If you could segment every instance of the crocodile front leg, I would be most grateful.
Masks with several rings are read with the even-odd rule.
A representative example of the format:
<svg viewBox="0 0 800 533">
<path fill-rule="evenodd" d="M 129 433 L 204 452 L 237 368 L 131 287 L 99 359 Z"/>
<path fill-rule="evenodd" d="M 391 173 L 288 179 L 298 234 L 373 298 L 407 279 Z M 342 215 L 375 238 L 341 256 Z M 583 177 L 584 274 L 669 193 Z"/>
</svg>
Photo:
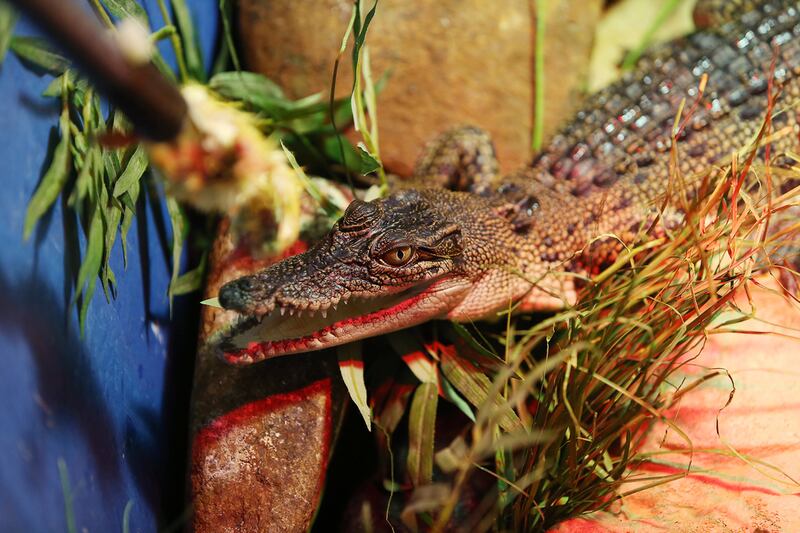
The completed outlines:
<svg viewBox="0 0 800 533">
<path fill-rule="evenodd" d="M 481 192 L 497 186 L 500 176 L 494 145 L 489 134 L 482 129 L 472 126 L 460 126 L 446 131 L 439 135 L 426 146 L 415 167 L 413 176 L 409 181 L 413 187 L 421 185 L 458 191 Z"/>
</svg>

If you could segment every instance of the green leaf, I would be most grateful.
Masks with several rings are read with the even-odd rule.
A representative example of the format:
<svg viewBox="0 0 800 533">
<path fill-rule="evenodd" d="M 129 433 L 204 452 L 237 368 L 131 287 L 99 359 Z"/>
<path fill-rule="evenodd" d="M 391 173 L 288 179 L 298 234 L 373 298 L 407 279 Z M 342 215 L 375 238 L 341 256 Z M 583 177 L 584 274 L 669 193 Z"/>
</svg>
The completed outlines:
<svg viewBox="0 0 800 533">
<path fill-rule="evenodd" d="M 374 155 L 370 153 L 362 143 L 359 143 L 357 147 L 359 152 L 360 160 L 360 173 L 364 175 L 374 172 L 382 168 L 382 165 Z"/>
<path fill-rule="evenodd" d="M 239 100 L 244 100 L 253 93 L 276 99 L 285 99 L 284 93 L 280 87 L 268 78 L 258 73 L 242 71 L 230 71 L 217 74 L 209 80 L 209 87 L 226 97 Z"/>
<path fill-rule="evenodd" d="M 104 165 L 106 182 L 110 184 L 114 184 L 120 174 L 121 166 L 117 154 L 112 150 L 102 150 L 102 157 Z"/>
<path fill-rule="evenodd" d="M 464 339 L 470 347 L 480 354 L 491 359 L 498 359 L 498 355 L 484 345 L 469 332 L 463 324 L 452 322 L 451 325 L 454 330 L 460 338 Z"/>
<path fill-rule="evenodd" d="M 458 393 L 446 378 L 440 378 L 439 384 L 440 382 L 442 390 L 445 397 L 458 407 L 471 421 L 475 422 L 475 417 L 472 409 L 469 405 Z"/>
<path fill-rule="evenodd" d="M 409 416 L 409 428 L 407 466 L 408 473 L 411 481 L 415 487 L 431 483 L 433 471 L 434 436 L 436 412 L 438 401 L 438 387 L 432 383 L 423 383 L 416 390 L 411 404 Z"/>
<path fill-rule="evenodd" d="M 129 159 L 128 162 L 114 185 L 113 196 L 118 198 L 130 190 L 134 185 L 138 183 L 148 166 L 148 158 L 144 146 L 139 144 Z"/>
<path fill-rule="evenodd" d="M 70 138 L 70 126 L 69 111 L 66 105 L 62 111 L 60 121 L 61 138 L 54 151 L 52 161 L 29 203 L 26 212 L 23 234 L 24 239 L 28 239 L 37 222 L 48 210 L 55 201 L 63 188 L 70 174 L 70 156 L 69 152 Z"/>
<path fill-rule="evenodd" d="M 287 109 L 290 103 L 285 97 L 279 86 L 261 74 L 249 72 L 222 72 L 212 77 L 208 84 L 211 89 L 227 99 L 240 101 L 251 106 L 256 110 L 272 114 L 277 110 L 282 111 Z"/>
<path fill-rule="evenodd" d="M 94 172 L 95 166 L 100 164 L 101 158 L 101 150 L 99 146 L 93 145 L 87 153 L 83 163 L 80 167 L 73 189 L 68 200 L 68 205 L 79 210 L 80 204 L 90 191 L 92 179 L 92 173 Z"/>
<path fill-rule="evenodd" d="M 123 255 L 123 263 L 126 269 L 128 260 L 127 255 L 127 235 L 134 219 L 136 215 L 136 205 L 141 187 L 137 180 L 122 197 L 121 199 L 124 206 L 122 222 L 120 231 Z"/>
<path fill-rule="evenodd" d="M 54 75 L 59 75 L 69 68 L 70 63 L 66 58 L 52 50 L 48 42 L 41 38 L 35 37 L 13 36 L 10 43 L 10 47 L 19 58 Z"/>
<path fill-rule="evenodd" d="M 79 321 L 81 336 L 85 328 L 85 319 L 88 307 L 96 287 L 96 278 L 100 272 L 103 256 L 104 238 L 103 223 L 100 206 L 95 206 L 88 233 L 85 254 L 78 273 L 77 289 L 74 298 L 82 297 L 79 315 Z"/>
<path fill-rule="evenodd" d="M 200 304 L 203 305 L 220 309 L 223 309 L 220 303 L 219 302 L 218 297 L 212 297 L 214 298 L 209 298 L 201 301 Z"/>
<path fill-rule="evenodd" d="M 66 526 L 67 533 L 77 533 L 77 529 L 74 512 L 74 496 L 70 483 L 68 469 L 65 461 L 62 457 L 58 457 L 57 463 L 64 502 Z"/>
<path fill-rule="evenodd" d="M 183 244 L 188 230 L 184 213 L 177 201 L 173 198 L 168 196 L 166 199 L 167 208 L 172 226 L 172 273 L 169 291 L 170 303 L 170 312 L 172 308 L 172 301 L 174 294 L 174 289 L 178 279 L 179 275 L 183 250 Z"/>
<path fill-rule="evenodd" d="M 440 354 L 441 361 L 440 368 L 451 385 L 456 389 L 474 406 L 480 409 L 486 402 L 491 388 L 491 381 L 487 376 L 468 361 L 456 355 L 454 351 L 447 350 Z M 492 405 L 501 409 L 502 415 L 498 422 L 501 427 L 507 431 L 517 430 L 523 427 L 515 412 L 508 406 L 504 404 L 502 397 L 496 395 L 491 401 Z"/>
<path fill-rule="evenodd" d="M 203 255 L 197 267 L 179 276 L 171 287 L 173 296 L 181 295 L 190 293 L 202 288 L 205 277 L 208 253 L 206 251 Z"/>
<path fill-rule="evenodd" d="M 185 60 L 187 69 L 192 78 L 202 82 L 206 81 L 206 74 L 203 62 L 201 50 L 199 44 L 198 36 L 195 30 L 191 15 L 184 0 L 172 0 L 172 5 L 176 20 L 177 26 L 180 30 L 182 41 Z"/>
<path fill-rule="evenodd" d="M 115 276 L 110 266 L 110 257 L 117 234 L 122 214 L 122 209 L 118 202 L 112 201 L 104 205 L 103 213 L 105 224 L 105 228 L 104 249 L 102 267 L 102 277 L 101 277 L 105 295 L 107 301 L 110 301 L 110 291 L 112 286 L 116 284 Z"/>
<path fill-rule="evenodd" d="M 7 3 L 4 1 L 0 3 L 0 64 L 4 63 L 3 62 L 12 37 L 13 29 L 16 23 L 18 16 L 17 12 Z"/>
<path fill-rule="evenodd" d="M 136 0 L 101 0 L 102 3 L 114 17 L 120 20 L 128 18 L 135 18 L 139 20 L 149 28 L 149 20 L 146 12 Z"/>
<path fill-rule="evenodd" d="M 42 92 L 42 96 L 47 97 L 60 97 L 64 88 L 71 89 L 74 82 L 74 75 L 71 70 L 67 70 L 62 74 L 54 78 L 48 85 L 46 89 Z"/>
<path fill-rule="evenodd" d="M 322 147 L 323 152 L 328 158 L 337 163 L 344 166 L 349 170 L 353 172 L 360 172 L 361 166 L 361 158 L 359 153 L 353 146 L 347 138 L 342 135 L 337 134 L 325 138 Z M 342 161 L 342 154 L 344 154 L 344 161 Z"/>
<path fill-rule="evenodd" d="M 353 29 L 354 45 L 352 53 L 353 67 L 354 67 L 353 71 L 356 72 L 359 61 L 361 49 L 364 44 L 369 26 L 375 14 L 378 2 L 378 0 L 375 0 L 372 7 L 368 12 L 362 24 L 360 10 L 360 0 L 355 2 L 355 9 L 356 11 L 353 23 Z"/>
</svg>

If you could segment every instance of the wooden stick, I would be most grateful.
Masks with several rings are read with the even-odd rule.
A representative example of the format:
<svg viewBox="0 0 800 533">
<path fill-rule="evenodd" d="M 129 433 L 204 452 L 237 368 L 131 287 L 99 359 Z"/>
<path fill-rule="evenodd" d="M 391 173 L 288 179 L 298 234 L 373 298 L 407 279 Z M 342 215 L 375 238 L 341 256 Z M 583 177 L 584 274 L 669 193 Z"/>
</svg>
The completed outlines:
<svg viewBox="0 0 800 533">
<path fill-rule="evenodd" d="M 72 0 L 10 0 L 14 5 L 34 21 L 78 63 L 100 91 L 133 122 L 137 133 L 152 140 L 162 141 L 174 138 L 182 128 L 187 112 L 187 106 L 177 87 L 167 79 L 151 64 L 136 65 L 127 60 L 116 43 L 93 15 Z"/>
</svg>

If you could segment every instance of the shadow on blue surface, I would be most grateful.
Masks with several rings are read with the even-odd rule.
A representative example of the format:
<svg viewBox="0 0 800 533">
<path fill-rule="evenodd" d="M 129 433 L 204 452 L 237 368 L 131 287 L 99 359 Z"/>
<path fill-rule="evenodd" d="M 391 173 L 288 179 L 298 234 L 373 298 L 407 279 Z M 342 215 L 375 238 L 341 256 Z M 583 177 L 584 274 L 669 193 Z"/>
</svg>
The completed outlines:
<svg viewBox="0 0 800 533">
<path fill-rule="evenodd" d="M 136 223 L 128 237 L 129 262 L 125 268 L 118 242 L 110 258 L 117 279 L 116 298 L 107 303 L 99 286 L 89 307 L 84 337 L 79 333 L 71 289 L 81 260 L 75 252 L 84 246 L 84 234 L 74 214 L 59 201 L 41 221 L 29 242 L 21 240 L 25 209 L 46 166 L 44 159 L 54 139 L 59 103 L 39 96 L 52 79 L 30 72 L 10 53 L 0 70 L 0 310 L 0 531 L 66 531 L 66 513 L 57 464 L 63 459 L 69 474 L 77 531 L 120 531 L 124 507 L 131 501 L 130 532 L 156 531 L 184 513 L 187 420 L 198 309 L 196 296 L 176 301 L 171 319 L 167 291 L 170 276 L 168 224 L 163 205 L 151 197 L 139 205 Z M 217 1 L 205 0 L 189 2 L 207 59 L 217 37 Z M 144 2 L 155 29 L 163 25 L 154 0 Z M 23 20 L 15 31 L 21 35 L 36 35 L 35 29 Z M 161 43 L 167 59 L 172 57 L 167 43 Z"/>
<path fill-rule="evenodd" d="M 112 420 L 95 374 L 92 361 L 72 327 L 64 326 L 64 319 L 68 315 L 61 298 L 33 273 L 28 279 L 9 280 L 0 268 L 0 291 L 6 301 L 19 305 L 0 307 L 0 332 L 5 336 L 12 335 L 19 336 L 28 348 L 36 371 L 37 402 L 42 406 L 47 423 L 76 426 L 91 450 L 91 457 L 104 489 L 119 478 L 119 465 L 116 460 L 118 445 L 114 435 L 108 433 L 107 428 L 112 427 Z"/>
</svg>

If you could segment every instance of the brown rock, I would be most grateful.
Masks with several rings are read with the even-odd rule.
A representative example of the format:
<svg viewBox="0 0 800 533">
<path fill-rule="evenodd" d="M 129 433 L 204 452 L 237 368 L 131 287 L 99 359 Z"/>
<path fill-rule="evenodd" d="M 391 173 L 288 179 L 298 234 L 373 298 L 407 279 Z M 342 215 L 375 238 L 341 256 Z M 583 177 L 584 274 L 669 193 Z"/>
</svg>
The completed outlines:
<svg viewBox="0 0 800 533">
<path fill-rule="evenodd" d="M 323 484 L 330 446 L 331 421 L 330 414 L 330 380 L 326 379 L 291 393 L 271 396 L 245 405 L 220 417 L 199 432 L 194 442 L 191 480 L 195 510 L 193 528 L 196 533 L 229 532 L 239 533 L 268 531 L 281 532 L 305 531 L 309 528 Z"/>
<path fill-rule="evenodd" d="M 514 0 L 487 2 L 477 0 L 382 0 L 367 38 L 375 78 L 388 71 L 391 75 L 378 101 L 382 159 L 390 170 L 405 175 L 410 173 L 421 146 L 439 132 L 458 124 L 473 124 L 488 130 L 495 140 L 502 169 L 506 172 L 527 161 L 530 153 L 533 90 L 532 71 L 533 19 L 530 12 L 533 2 Z M 342 0 L 323 0 L 315 2 L 294 2 L 290 0 L 240 0 L 239 20 L 247 66 L 274 79 L 292 98 L 329 90 L 335 56 L 350 15 L 352 2 Z M 600 0 L 565 0 L 548 2 L 546 37 L 546 131 L 551 133 L 559 122 L 575 109 L 584 81 Z M 353 82 L 348 54 L 341 63 L 337 86 L 337 96 L 347 95 Z"/>
<path fill-rule="evenodd" d="M 563 121 L 571 116 L 577 109 L 586 91 L 590 57 L 594 42 L 595 28 L 602 12 L 602 1 L 598 0 L 548 0 L 545 4 L 544 87 L 545 112 L 544 117 L 544 140 L 555 133 Z"/>
</svg>

